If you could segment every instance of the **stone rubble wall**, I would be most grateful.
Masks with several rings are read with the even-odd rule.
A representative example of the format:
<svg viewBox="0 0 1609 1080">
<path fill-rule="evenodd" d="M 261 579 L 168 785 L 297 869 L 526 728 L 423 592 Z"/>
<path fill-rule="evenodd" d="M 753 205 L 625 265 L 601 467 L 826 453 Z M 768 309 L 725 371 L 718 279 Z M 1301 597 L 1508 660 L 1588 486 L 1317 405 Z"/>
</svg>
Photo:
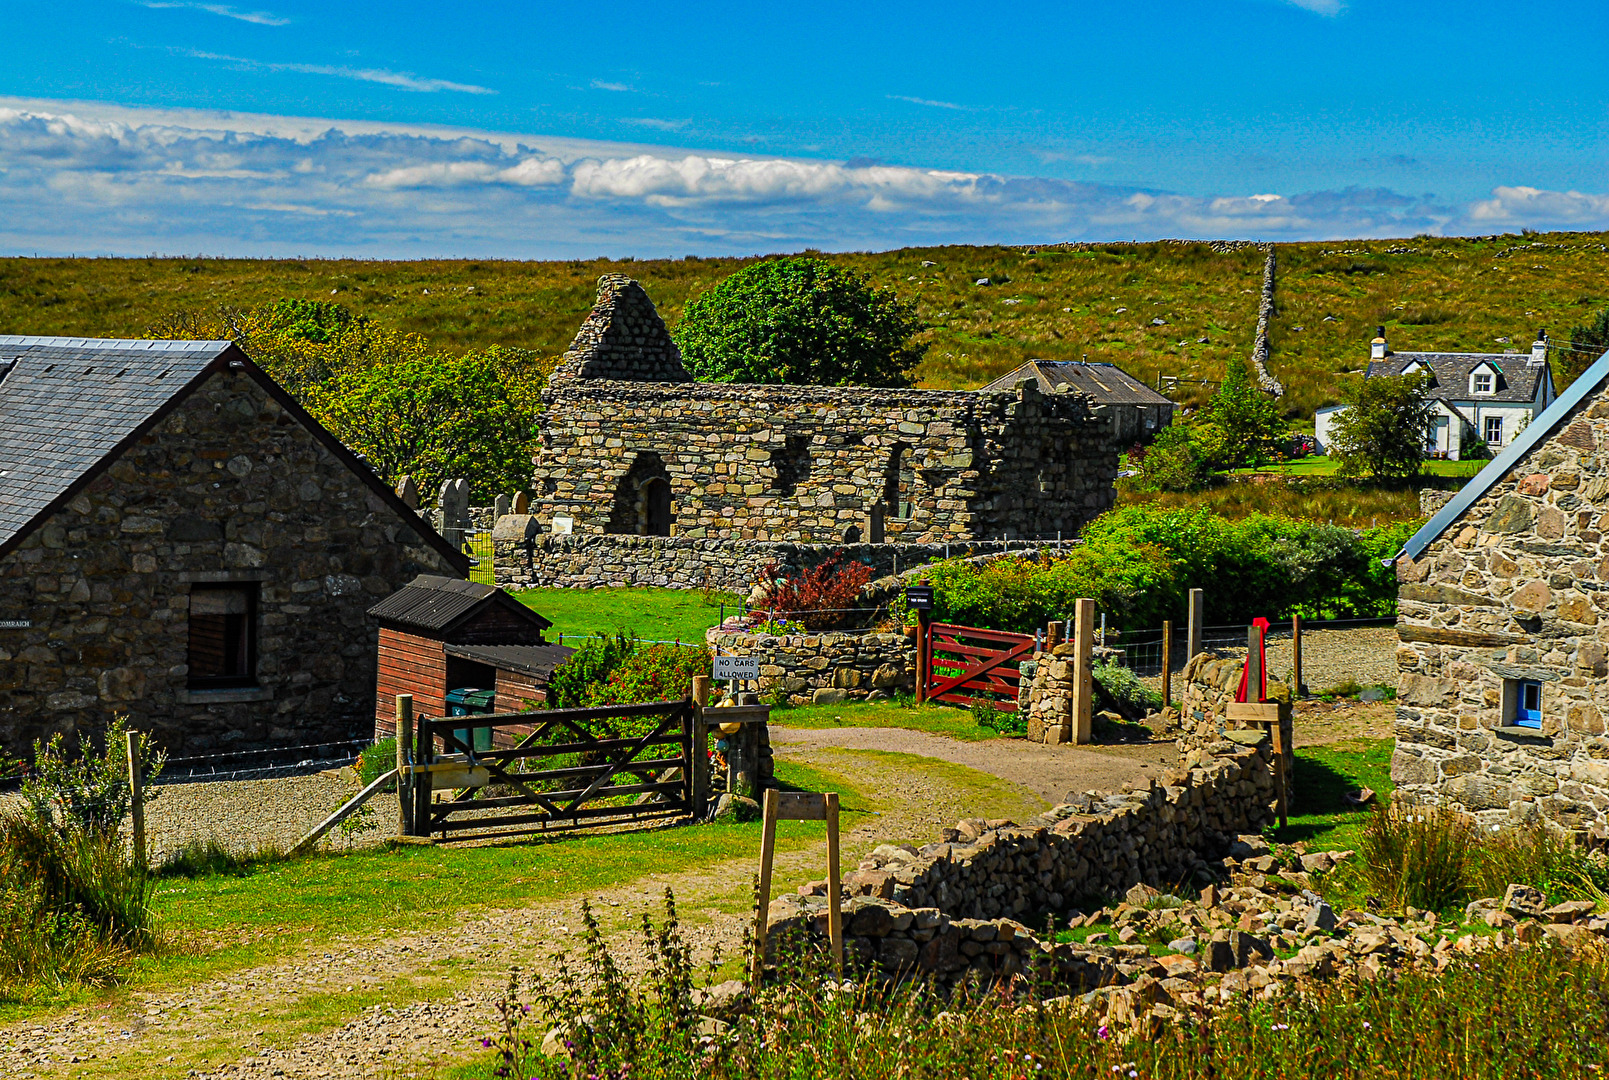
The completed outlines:
<svg viewBox="0 0 1609 1080">
<path fill-rule="evenodd" d="M 624 275 L 612 274 L 600 276 L 595 304 L 552 375 L 554 381 L 581 379 L 636 379 L 660 382 L 686 382 L 692 379 L 683 367 L 681 354 L 653 303 L 640 283 Z"/>
<path fill-rule="evenodd" d="M 1020 972 L 1038 956 L 1055 961 L 1051 973 L 1061 983 L 1087 987 L 1110 982 L 1110 962 L 1086 949 L 1052 947 L 1035 939 L 1027 928 L 1047 913 L 1118 895 L 1139 883 L 1168 887 L 1211 875 L 1207 864 L 1226 855 L 1240 834 L 1257 832 L 1272 816 L 1273 781 L 1266 740 L 1258 749 L 1221 741 L 1199 766 L 1169 772 L 1162 782 L 1110 794 L 1088 793 L 1023 826 L 971 819 L 920 850 L 883 846 L 845 881 L 851 891 L 871 899 L 853 899 L 846 927 L 846 952 L 894 973 L 916 974 L 950 982 L 973 975 L 989 980 Z M 793 935 L 818 940 L 825 934 L 825 897 L 814 895 L 820 883 L 770 902 L 768 941 Z"/>
<path fill-rule="evenodd" d="M 1273 246 L 1269 244 L 1265 262 L 1252 362 L 1260 389 L 1279 398 L 1285 393 L 1282 384 L 1269 372 L 1267 365 L 1271 352 L 1269 337 L 1269 329 L 1275 310 L 1276 253 Z"/>
<path fill-rule="evenodd" d="M 1609 742 L 1604 719 L 1609 707 L 1609 459 L 1609 406 L 1600 391 L 1586 399 L 1414 560 L 1399 559 L 1397 742 L 1391 771 L 1400 798 L 1457 804 L 1488 826 L 1545 819 L 1569 830 L 1609 833 Z M 1541 728 L 1518 727 L 1504 710 L 1506 681 L 1535 680 L 1542 685 Z"/>
<path fill-rule="evenodd" d="M 1254 744 L 1266 738 L 1267 726 L 1228 718 L 1228 707 L 1237 698 L 1245 664 L 1244 654 L 1235 655 L 1233 651 L 1206 650 L 1192 657 L 1178 677 L 1183 683 L 1180 720 L 1181 732 L 1176 741 L 1184 764 L 1191 765 L 1210 756 L 1212 745 L 1226 741 Z M 1288 720 L 1284 726 L 1284 750 L 1286 777 L 1294 776 L 1294 727 Z M 1285 685 L 1270 678 L 1267 686 L 1270 699 L 1289 703 L 1291 694 Z"/>
<path fill-rule="evenodd" d="M 870 564 L 878 576 L 951 557 L 1022 550 L 1001 540 L 946 543 L 821 544 L 771 541 L 586 534 L 558 535 L 541 531 L 536 516 L 510 515 L 500 520 L 493 536 L 496 585 L 506 588 L 648 586 L 687 589 L 711 588 L 747 595 L 769 563 L 789 575 L 814 566 L 841 552 L 850 560 Z"/>
<path fill-rule="evenodd" d="M 1073 699 L 1076 680 L 1076 644 L 1064 641 L 1050 649 L 1035 652 L 1032 659 L 1019 663 L 1020 675 L 1018 705 L 1026 717 L 1026 737 L 1032 742 L 1055 744 L 1070 743 L 1074 737 Z M 1092 665 L 1114 661 L 1121 653 L 1119 649 L 1095 645 L 1090 652 Z"/>
<path fill-rule="evenodd" d="M 846 700 L 881 700 L 915 690 L 915 639 L 902 634 L 830 632 L 801 635 L 773 636 L 715 627 L 706 634 L 706 640 L 717 654 L 761 657 L 760 692 L 764 698 L 780 690 L 791 704 L 836 704 Z"/>
</svg>

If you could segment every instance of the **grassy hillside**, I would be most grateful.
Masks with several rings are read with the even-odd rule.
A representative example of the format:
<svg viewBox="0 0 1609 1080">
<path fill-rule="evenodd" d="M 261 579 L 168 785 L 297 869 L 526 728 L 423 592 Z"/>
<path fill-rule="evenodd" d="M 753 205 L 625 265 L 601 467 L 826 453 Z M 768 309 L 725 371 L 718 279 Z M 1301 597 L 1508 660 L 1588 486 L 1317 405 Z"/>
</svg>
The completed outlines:
<svg viewBox="0 0 1609 1080">
<path fill-rule="evenodd" d="M 1229 354 L 1250 352 L 1263 256 L 1252 248 L 1217 254 L 1205 245 L 1144 244 L 1045 248 L 947 247 L 826 255 L 917 301 L 932 329 L 928 357 L 918 374 L 924 387 L 977 387 L 1031 357 L 1115 362 L 1153 386 L 1158 374 L 1216 380 Z M 286 296 L 334 300 L 456 352 L 501 343 L 556 354 L 564 349 L 591 304 L 598 275 L 619 271 L 640 278 L 672 325 L 689 299 L 751 260 L 732 259 L 538 262 L 145 259 L 0 259 L 0 332 L 135 337 L 154 320 L 173 311 L 221 305 L 245 306 Z M 1287 411 L 1296 418 L 1337 397 L 1346 373 L 1362 368 L 1374 326 L 1384 321 L 1398 349 L 1526 349 L 1538 325 L 1560 334 L 1609 301 L 1609 245 L 1596 233 L 1473 240 L 1360 241 L 1281 245 L 1272 367 L 1288 388 Z M 1181 393 L 1187 401 L 1206 393 L 1198 388 Z"/>
</svg>

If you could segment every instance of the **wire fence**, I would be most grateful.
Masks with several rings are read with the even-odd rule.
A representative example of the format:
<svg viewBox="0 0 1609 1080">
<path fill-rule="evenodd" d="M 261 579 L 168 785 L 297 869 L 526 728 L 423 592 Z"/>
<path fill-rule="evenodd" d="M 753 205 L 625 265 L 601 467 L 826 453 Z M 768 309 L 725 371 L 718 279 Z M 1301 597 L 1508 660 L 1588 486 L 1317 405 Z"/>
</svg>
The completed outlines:
<svg viewBox="0 0 1609 1080">
<path fill-rule="evenodd" d="M 1127 668 L 1140 678 L 1160 677 L 1163 669 L 1164 640 L 1161 628 L 1123 632 L 1111 631 L 1106 634 L 1104 642 L 1098 631 L 1096 641 L 1115 651 L 1108 653 L 1108 662 Z M 1201 628 L 1200 646 L 1203 651 L 1245 649 L 1248 644 L 1248 625 L 1205 626 Z M 1374 619 L 1326 620 L 1302 620 L 1303 636 L 1326 631 L 1395 627 L 1395 618 Z M 1178 671 L 1189 661 L 1188 627 L 1174 626 L 1172 641 L 1172 669 Z M 1289 620 L 1271 623 L 1264 640 L 1270 645 L 1292 640 L 1294 631 Z"/>
</svg>

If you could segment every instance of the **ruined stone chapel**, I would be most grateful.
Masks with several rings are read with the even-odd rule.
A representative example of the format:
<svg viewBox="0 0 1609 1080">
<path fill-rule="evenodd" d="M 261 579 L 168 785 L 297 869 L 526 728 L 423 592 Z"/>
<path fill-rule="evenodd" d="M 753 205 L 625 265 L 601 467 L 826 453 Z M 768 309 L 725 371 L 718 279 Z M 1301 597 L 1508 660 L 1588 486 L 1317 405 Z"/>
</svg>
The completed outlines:
<svg viewBox="0 0 1609 1080">
<path fill-rule="evenodd" d="M 845 549 L 876 564 L 1012 541 L 1070 539 L 1081 525 L 1111 505 L 1120 446 L 1105 410 L 1077 392 L 1045 394 L 1031 381 L 995 392 L 694 382 L 650 298 L 638 282 L 617 274 L 600 278 L 596 304 L 547 384 L 540 451 L 534 458 L 532 515 L 504 521 L 499 551 L 523 551 L 523 558 L 499 559 L 500 584 L 743 584 L 766 560 L 810 562 L 812 549 Z"/>
</svg>

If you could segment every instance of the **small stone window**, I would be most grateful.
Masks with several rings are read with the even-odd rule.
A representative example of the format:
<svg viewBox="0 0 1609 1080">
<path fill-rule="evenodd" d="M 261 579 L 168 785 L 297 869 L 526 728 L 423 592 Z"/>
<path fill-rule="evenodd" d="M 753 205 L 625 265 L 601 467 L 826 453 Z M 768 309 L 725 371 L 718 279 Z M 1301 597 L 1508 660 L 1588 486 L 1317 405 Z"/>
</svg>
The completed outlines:
<svg viewBox="0 0 1609 1080">
<path fill-rule="evenodd" d="M 1542 685 L 1540 681 L 1521 679 L 1505 679 L 1503 689 L 1503 723 L 1510 726 L 1537 729 L 1541 728 L 1542 708 Z"/>
<path fill-rule="evenodd" d="M 259 583 L 252 582 L 192 586 L 188 624 L 188 687 L 192 689 L 217 689 L 256 686 L 256 620 Z"/>
<path fill-rule="evenodd" d="M 772 490 L 785 497 L 790 497 L 795 494 L 800 483 L 809 477 L 811 466 L 810 444 L 811 435 L 787 435 L 784 447 L 770 451 L 770 464 L 773 474 Z"/>
<path fill-rule="evenodd" d="M 912 449 L 907 443 L 899 442 L 892 448 L 885 477 L 883 502 L 890 517 L 897 520 L 910 520 L 913 516 L 913 499 L 915 484 L 915 474 L 912 461 Z"/>
</svg>

